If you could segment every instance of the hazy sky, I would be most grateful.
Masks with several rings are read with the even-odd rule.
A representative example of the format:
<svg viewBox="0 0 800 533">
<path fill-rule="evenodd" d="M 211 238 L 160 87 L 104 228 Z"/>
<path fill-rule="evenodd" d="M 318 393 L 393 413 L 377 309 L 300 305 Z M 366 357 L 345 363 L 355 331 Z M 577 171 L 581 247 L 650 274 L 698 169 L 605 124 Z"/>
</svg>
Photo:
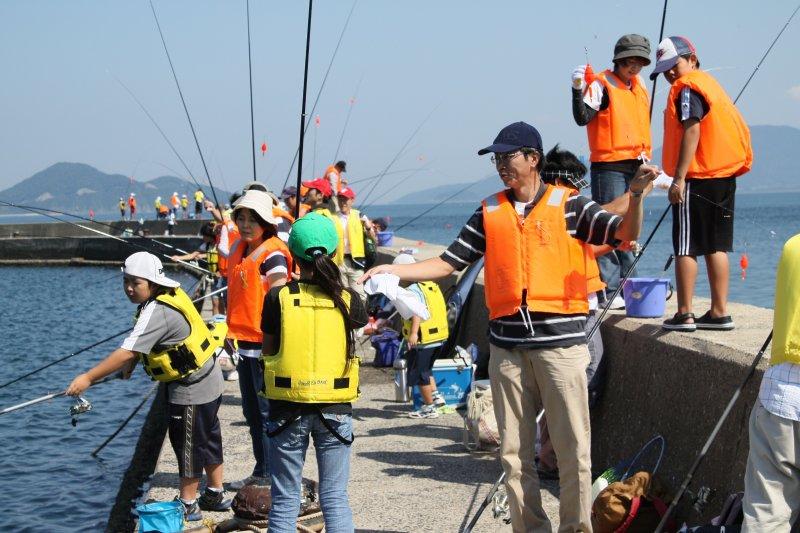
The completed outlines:
<svg viewBox="0 0 800 533">
<path fill-rule="evenodd" d="M 398 176 L 387 176 L 378 192 L 394 189 L 392 196 L 437 184 L 478 179 L 493 171 L 487 158 L 475 155 L 505 124 L 522 119 L 540 128 L 547 149 L 557 142 L 580 153 L 586 152 L 585 132 L 573 123 L 570 105 L 570 75 L 575 65 L 585 62 L 584 46 L 596 70 L 609 66 L 614 43 L 621 34 L 635 32 L 650 37 L 654 57 L 663 5 L 661 1 L 547 2 L 395 1 L 361 0 L 357 6 L 317 108 L 321 125 L 306 140 L 306 177 L 312 172 L 316 134 L 316 173 L 320 174 L 333 157 L 355 88 L 362 79 L 340 155 L 347 160 L 350 180 L 381 172 L 428 113 L 437 109 L 393 169 L 430 166 L 406 182 Z M 146 181 L 182 167 L 145 115 L 113 78 L 118 75 L 150 110 L 199 179 L 204 175 L 147 1 L 73 0 L 69 1 L 3 0 L 0 4 L 0 190 L 56 162 L 73 160 Z M 154 1 L 213 181 L 232 190 L 252 178 L 245 1 Z M 256 144 L 269 143 L 267 156 L 258 155 L 258 179 L 280 188 L 298 141 L 307 1 L 251 1 Z M 702 64 L 735 96 L 795 6 L 796 0 L 749 2 L 674 0 L 669 2 L 665 35 L 686 35 L 696 44 Z M 800 125 L 800 72 L 797 68 L 800 16 L 791 23 L 738 104 L 749 124 Z M 308 105 L 310 109 L 352 2 L 317 0 L 313 13 Z M 655 98 L 654 145 L 660 145 L 666 82 L 660 77 Z"/>
</svg>

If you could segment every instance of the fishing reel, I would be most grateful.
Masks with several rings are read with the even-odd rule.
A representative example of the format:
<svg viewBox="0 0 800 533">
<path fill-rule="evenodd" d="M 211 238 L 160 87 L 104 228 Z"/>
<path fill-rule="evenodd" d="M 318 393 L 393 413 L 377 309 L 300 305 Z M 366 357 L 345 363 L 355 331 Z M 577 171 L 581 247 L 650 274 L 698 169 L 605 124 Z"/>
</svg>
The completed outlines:
<svg viewBox="0 0 800 533">
<path fill-rule="evenodd" d="M 510 524 L 511 520 L 509 505 L 508 500 L 508 496 L 506 492 L 505 485 L 500 485 L 496 491 L 492 498 L 492 508 L 493 518 L 500 519 L 506 524 Z"/>
<path fill-rule="evenodd" d="M 69 409 L 69 414 L 71 417 L 71 423 L 73 427 L 77 427 L 78 417 L 82 414 L 91 411 L 93 406 L 88 400 L 82 397 L 78 397 L 76 401 Z"/>
<path fill-rule="evenodd" d="M 700 514 L 703 514 L 709 502 L 713 500 L 716 494 L 716 490 L 702 485 L 695 494 L 687 490 L 687 495 L 691 501 L 693 509 Z"/>
</svg>

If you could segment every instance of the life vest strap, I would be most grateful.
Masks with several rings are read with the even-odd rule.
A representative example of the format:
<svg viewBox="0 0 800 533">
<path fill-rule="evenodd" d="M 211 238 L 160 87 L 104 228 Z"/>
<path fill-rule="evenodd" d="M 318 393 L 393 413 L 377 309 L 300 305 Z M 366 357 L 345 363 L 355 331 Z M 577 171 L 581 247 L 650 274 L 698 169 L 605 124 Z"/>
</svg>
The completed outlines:
<svg viewBox="0 0 800 533">
<path fill-rule="evenodd" d="M 318 417 L 327 430 L 338 440 L 346 446 L 351 446 L 355 439 L 354 433 L 349 440 L 346 438 L 333 428 L 320 409 L 316 407 L 316 413 Z M 295 423 L 300 420 L 301 416 L 300 414 L 296 414 L 286 419 L 280 426 L 278 426 L 275 430 L 266 432 L 268 437 L 272 438 L 278 435 Z"/>
</svg>

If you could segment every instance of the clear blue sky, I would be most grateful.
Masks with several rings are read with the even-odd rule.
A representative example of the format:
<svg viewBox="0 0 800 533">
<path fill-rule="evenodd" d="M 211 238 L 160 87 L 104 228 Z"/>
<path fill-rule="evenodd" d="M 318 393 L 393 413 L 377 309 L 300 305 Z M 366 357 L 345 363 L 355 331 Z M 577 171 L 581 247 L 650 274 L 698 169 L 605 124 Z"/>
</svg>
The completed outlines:
<svg viewBox="0 0 800 533">
<path fill-rule="evenodd" d="M 570 107 L 569 77 L 575 65 L 585 62 L 584 46 L 596 70 L 609 65 L 615 40 L 624 33 L 642 33 L 651 39 L 654 56 L 663 3 L 659 1 L 558 2 L 359 1 L 318 106 L 316 173 L 320 174 L 334 154 L 351 98 L 359 79 L 363 78 L 340 156 L 346 159 L 351 180 L 380 172 L 432 108 L 439 106 L 394 169 L 411 168 L 430 162 L 430 169 L 401 184 L 394 175 L 386 178 L 381 190 L 395 188 L 394 195 L 442 183 L 479 179 L 492 171 L 488 159 L 475 155 L 505 124 L 522 119 L 540 128 L 547 149 L 556 142 L 582 154 L 586 149 L 585 132 L 573 123 Z M 147 1 L 70 1 L 4 0 L 0 5 L 0 190 L 58 161 L 86 162 L 106 172 L 127 174 L 144 181 L 168 173 L 160 164 L 179 170 L 180 164 L 142 112 L 108 72 L 121 78 L 147 106 L 200 179 L 202 170 Z M 244 1 L 156 0 L 156 7 L 213 180 L 232 190 L 252 178 Z M 267 156 L 258 155 L 258 177 L 277 189 L 283 182 L 298 139 L 307 2 L 251 1 L 256 143 L 268 142 Z M 750 2 L 671 0 L 664 34 L 686 35 L 696 44 L 703 67 L 709 69 L 734 96 L 795 7 L 795 0 Z M 738 105 L 749 123 L 800 126 L 800 74 L 796 55 L 800 38 L 800 15 L 791 23 Z M 317 0 L 314 9 L 309 87 L 309 110 L 352 2 Z M 666 81 L 659 78 L 653 127 L 654 144 L 660 144 Z M 312 171 L 315 131 L 310 131 L 306 146 L 307 175 Z"/>
</svg>

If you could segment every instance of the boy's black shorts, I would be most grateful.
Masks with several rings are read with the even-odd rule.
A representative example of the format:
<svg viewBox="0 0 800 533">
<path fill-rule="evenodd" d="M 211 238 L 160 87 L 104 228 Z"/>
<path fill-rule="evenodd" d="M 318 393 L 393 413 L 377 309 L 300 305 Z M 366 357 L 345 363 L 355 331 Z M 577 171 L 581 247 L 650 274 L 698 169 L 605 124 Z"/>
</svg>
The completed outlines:
<svg viewBox="0 0 800 533">
<path fill-rule="evenodd" d="M 440 345 L 432 347 L 427 347 L 423 345 L 418 345 L 417 347 L 408 351 L 406 357 L 408 368 L 408 383 L 410 386 L 421 385 L 428 385 L 432 375 L 432 368 Z"/>
<path fill-rule="evenodd" d="M 683 204 L 672 204 L 673 229 L 672 234 L 674 255 L 679 256 L 698 256 L 722 252 L 733 252 L 734 211 L 736 184 L 736 178 L 729 178 L 687 179 Z"/>
<path fill-rule="evenodd" d="M 177 459 L 180 477 L 194 478 L 201 477 L 205 466 L 223 464 L 223 456 L 220 423 L 217 415 L 221 402 L 221 396 L 215 400 L 206 404 L 194 405 L 186 405 L 168 404 L 169 424 L 168 432 L 171 444 Z"/>
</svg>

